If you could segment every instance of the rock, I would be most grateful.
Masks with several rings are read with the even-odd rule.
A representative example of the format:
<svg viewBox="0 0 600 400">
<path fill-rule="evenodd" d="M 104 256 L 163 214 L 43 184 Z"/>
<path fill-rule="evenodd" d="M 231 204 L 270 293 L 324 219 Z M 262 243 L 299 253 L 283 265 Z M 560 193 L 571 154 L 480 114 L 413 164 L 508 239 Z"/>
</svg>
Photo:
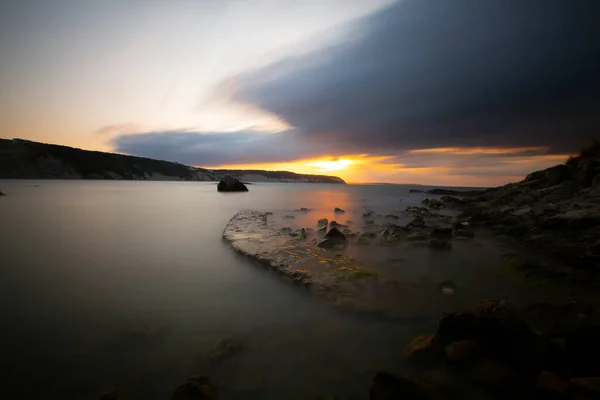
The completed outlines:
<svg viewBox="0 0 600 400">
<path fill-rule="evenodd" d="M 430 236 L 434 238 L 445 239 L 451 239 L 453 233 L 452 228 L 434 228 L 431 232 Z"/>
<path fill-rule="evenodd" d="M 317 243 L 317 247 L 329 249 L 336 247 L 342 247 L 346 245 L 346 241 L 345 237 L 333 236 L 335 237 L 327 237 L 323 240 Z M 343 235 L 340 231 L 339 234 Z M 332 228 L 335 229 L 337 228 Z"/>
<path fill-rule="evenodd" d="M 292 228 L 288 227 L 284 227 L 279 230 L 283 233 L 289 234 L 291 235 L 293 231 Z"/>
<path fill-rule="evenodd" d="M 231 192 L 248 191 L 248 188 L 240 181 L 236 178 L 231 175 L 225 174 L 221 179 L 217 186 L 217 190 L 220 192 Z"/>
<path fill-rule="evenodd" d="M 433 238 L 435 239 L 431 239 L 429 243 L 429 247 L 436 250 L 451 250 L 452 248 L 452 244 L 444 240 Z"/>
<path fill-rule="evenodd" d="M 318 230 L 324 230 L 327 228 L 328 224 L 328 220 L 327 218 L 323 218 L 318 220 L 317 227 Z"/>
<path fill-rule="evenodd" d="M 434 388 L 413 378 L 405 376 L 395 376 L 385 371 L 379 371 L 374 378 L 370 388 L 369 399 L 372 400 L 425 400 L 440 399 L 441 397 Z"/>
<path fill-rule="evenodd" d="M 337 207 L 335 207 L 334 212 L 335 213 L 345 213 L 345 210 L 341 209 Z"/>
<path fill-rule="evenodd" d="M 294 232 L 290 233 L 290 235 L 303 239 L 305 239 L 307 236 L 307 232 L 305 228 L 300 228 L 302 229 L 299 229 Z"/>
<path fill-rule="evenodd" d="M 287 219 L 295 219 L 295 216 L 291 215 L 285 215 L 284 218 Z"/>
<path fill-rule="evenodd" d="M 413 235 L 408 235 L 406 238 L 407 241 L 412 242 L 424 241 L 429 240 L 429 237 L 425 235 L 419 234 L 411 234 Z"/>
<path fill-rule="evenodd" d="M 407 361 L 416 364 L 428 364 L 439 359 L 441 355 L 441 350 L 436 341 L 435 335 L 431 334 L 429 335 L 422 335 L 415 338 L 405 349 L 405 357 Z"/>
<path fill-rule="evenodd" d="M 594 398 L 600 398 L 600 377 L 577 377 L 579 378 L 574 378 L 569 381 L 571 387 L 574 391 L 590 396 Z"/>
<path fill-rule="evenodd" d="M 469 230 L 463 229 L 458 229 L 454 231 L 454 237 L 471 238 L 475 237 L 474 236 L 474 232 Z"/>
<path fill-rule="evenodd" d="M 572 168 L 565 165 L 557 165 L 557 166 L 549 168 L 544 171 L 544 175 L 542 179 L 544 180 L 546 185 L 551 186 L 557 185 L 567 180 L 571 179 L 573 171 Z"/>
<path fill-rule="evenodd" d="M 374 223 L 374 221 L 372 220 L 365 220 L 364 223 L 366 225 L 373 225 Z"/>
<path fill-rule="evenodd" d="M 370 241 L 367 239 L 363 237 L 361 237 L 357 240 L 357 244 L 365 245 L 370 244 Z"/>
<path fill-rule="evenodd" d="M 363 232 L 365 233 L 361 233 L 360 236 L 361 238 L 365 238 L 369 239 L 376 238 L 377 236 L 375 233 L 371 232 Z"/>
<path fill-rule="evenodd" d="M 372 217 L 373 213 L 373 211 L 368 211 L 362 214 L 363 219 L 364 218 L 367 218 Z"/>
<path fill-rule="evenodd" d="M 187 382 L 176 388 L 171 398 L 173 400 L 218 400 L 218 389 L 211 383 L 210 378 L 198 376 L 191 376 Z"/>
<path fill-rule="evenodd" d="M 541 371 L 537 376 L 536 380 L 536 384 L 539 390 L 548 395 L 544 397 L 550 396 L 553 394 L 563 395 L 567 391 L 568 385 L 562 378 L 551 372 L 547 371 Z"/>
<path fill-rule="evenodd" d="M 338 229 L 334 227 L 335 228 L 331 228 L 327 234 L 326 233 L 325 238 L 340 238 L 344 240 L 346 240 L 345 235 Z"/>
<path fill-rule="evenodd" d="M 436 209 L 440 209 L 442 206 L 443 208 L 443 204 L 440 200 L 436 199 L 430 199 L 427 205 L 430 208 Z"/>
<path fill-rule="evenodd" d="M 457 341 L 452 343 L 448 345 L 444 348 L 444 353 L 447 360 L 451 362 L 459 363 L 469 361 L 475 359 L 479 354 L 479 346 L 477 342 L 470 340 L 465 340 L 463 341 Z"/>
<path fill-rule="evenodd" d="M 441 320 L 438 328 L 437 335 L 440 341 L 440 345 L 444 347 L 454 342 L 470 340 L 479 344 L 483 351 L 497 359 L 519 364 L 525 369 L 538 362 L 538 339 L 526 322 L 518 316 L 517 311 L 505 301 L 487 300 L 481 302 L 474 307 L 461 312 L 446 314 Z"/>
<path fill-rule="evenodd" d="M 307 212 L 311 210 L 308 208 L 302 207 L 298 210 L 296 211 Z"/>
<path fill-rule="evenodd" d="M 409 189 L 409 193 L 424 193 L 424 191 L 422 190 L 413 189 Z"/>
<path fill-rule="evenodd" d="M 208 357 L 210 361 L 216 362 L 220 362 L 226 359 L 234 356 L 240 353 L 242 349 L 242 343 L 232 338 L 227 338 L 220 341 L 214 345 L 209 352 Z"/>
<path fill-rule="evenodd" d="M 455 282 L 451 280 L 445 280 L 443 281 L 438 283 L 437 286 L 438 290 L 443 294 L 448 295 L 454 294 L 458 288 Z"/>
<path fill-rule="evenodd" d="M 468 228 L 470 225 L 470 223 L 466 221 L 461 221 L 463 222 L 456 222 L 452 224 L 452 228 L 455 230 L 459 230 Z"/>
<path fill-rule="evenodd" d="M 396 220 L 400 219 L 400 217 L 396 215 L 390 214 L 386 214 L 384 218 L 388 219 L 392 219 Z"/>
<path fill-rule="evenodd" d="M 422 216 L 417 216 L 417 217 L 407 224 L 407 228 L 418 228 L 423 227 L 426 225 Z"/>
<path fill-rule="evenodd" d="M 1 190 L 0 192 L 0 196 L 5 196 L 5 192 L 4 194 Z"/>
</svg>

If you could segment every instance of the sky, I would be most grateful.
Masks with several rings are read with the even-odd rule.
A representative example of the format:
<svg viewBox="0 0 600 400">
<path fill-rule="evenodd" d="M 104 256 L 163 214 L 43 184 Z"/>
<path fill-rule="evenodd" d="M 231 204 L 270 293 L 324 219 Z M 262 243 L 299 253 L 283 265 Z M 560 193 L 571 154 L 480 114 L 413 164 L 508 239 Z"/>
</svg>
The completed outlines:
<svg viewBox="0 0 600 400">
<path fill-rule="evenodd" d="M 595 0 L 300 0 L 12 0 L 0 4 L 0 138 L 15 137 L 82 148 L 150 157 L 210 168 L 253 168 L 337 175 L 350 182 L 382 182 L 461 186 L 494 186 L 522 179 L 527 173 L 554 165 L 600 136 L 600 2 Z"/>
</svg>

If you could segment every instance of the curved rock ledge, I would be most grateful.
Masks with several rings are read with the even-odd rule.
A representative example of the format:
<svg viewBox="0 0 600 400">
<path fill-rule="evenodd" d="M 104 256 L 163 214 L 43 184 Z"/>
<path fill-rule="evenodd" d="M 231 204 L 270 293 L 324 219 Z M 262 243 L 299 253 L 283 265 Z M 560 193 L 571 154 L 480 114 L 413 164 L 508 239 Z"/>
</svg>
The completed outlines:
<svg viewBox="0 0 600 400">
<path fill-rule="evenodd" d="M 361 261 L 346 256 L 334 250 L 324 249 L 317 246 L 315 238 L 305 238 L 302 234 L 295 237 L 270 227 L 267 221 L 268 213 L 246 210 L 238 213 L 232 218 L 224 230 L 223 237 L 237 251 L 284 275 L 296 283 L 307 287 L 315 294 L 326 299 L 336 305 L 356 311 L 381 314 L 389 317 L 414 318 L 422 315 L 425 309 L 431 309 L 432 294 L 429 287 L 425 287 L 412 283 L 405 283 L 387 278 L 378 271 L 364 267 Z"/>
</svg>

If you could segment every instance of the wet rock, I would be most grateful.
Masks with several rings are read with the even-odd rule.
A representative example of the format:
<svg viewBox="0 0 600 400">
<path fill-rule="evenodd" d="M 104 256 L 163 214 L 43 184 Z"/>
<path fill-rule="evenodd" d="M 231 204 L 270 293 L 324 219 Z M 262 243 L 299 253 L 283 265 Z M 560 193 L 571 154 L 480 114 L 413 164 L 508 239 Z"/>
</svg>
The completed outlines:
<svg viewBox="0 0 600 400">
<path fill-rule="evenodd" d="M 324 230 L 327 228 L 328 224 L 328 219 L 326 218 L 321 218 L 323 219 L 319 219 L 317 223 L 317 229 L 320 230 Z"/>
<path fill-rule="evenodd" d="M 365 220 L 363 223 L 366 225 L 373 225 L 374 223 L 374 221 L 372 220 Z"/>
<path fill-rule="evenodd" d="M 271 215 L 273 215 L 273 212 L 265 212 L 264 214 L 268 216 Z"/>
<path fill-rule="evenodd" d="M 453 233 L 452 228 L 434 228 L 431 232 L 430 236 L 434 238 L 445 239 L 451 239 Z"/>
<path fill-rule="evenodd" d="M 379 371 L 374 378 L 370 389 L 369 400 L 398 400 L 407 399 L 416 400 L 424 400 L 441 399 L 440 394 L 432 387 L 425 382 L 421 382 L 413 378 L 405 376 L 395 376 L 385 371 Z"/>
<path fill-rule="evenodd" d="M 326 233 L 325 238 L 339 238 L 344 240 L 346 239 L 344 234 L 338 229 L 334 227 L 335 228 L 331 228 L 327 234 Z"/>
<path fill-rule="evenodd" d="M 428 364 L 439 359 L 441 355 L 441 351 L 434 334 L 422 335 L 415 338 L 405 349 L 405 359 L 410 362 L 416 364 Z"/>
<path fill-rule="evenodd" d="M 346 228 L 345 228 L 341 231 L 346 235 L 347 235 L 352 233 L 350 229 Z"/>
<path fill-rule="evenodd" d="M 429 241 L 429 247 L 436 250 L 443 250 L 447 251 L 452 249 L 452 245 L 451 243 L 444 240 L 434 238 Z"/>
<path fill-rule="evenodd" d="M 441 319 L 437 333 L 440 343 L 444 347 L 454 342 L 471 340 L 479 344 L 484 351 L 496 358 L 514 363 L 520 363 L 525 368 L 527 363 L 536 363 L 538 339 L 526 322 L 519 316 L 516 310 L 505 301 L 487 300 L 481 302 L 473 308 L 460 312 L 447 314 Z"/>
<path fill-rule="evenodd" d="M 424 191 L 422 190 L 413 189 L 409 189 L 409 193 L 424 193 Z"/>
<path fill-rule="evenodd" d="M 227 338 L 220 341 L 214 345 L 209 352 L 208 359 L 213 362 L 220 362 L 226 359 L 234 356 L 240 353 L 242 349 L 242 343 L 232 338 Z"/>
<path fill-rule="evenodd" d="M 430 199 L 428 203 L 428 207 L 432 209 L 438 209 L 442 208 L 444 204 L 439 200 L 437 199 Z"/>
<path fill-rule="evenodd" d="M 557 375 L 551 372 L 547 371 L 542 371 L 537 375 L 536 379 L 536 383 L 537 387 L 542 393 L 545 398 L 553 398 L 556 394 L 560 399 L 560 396 L 564 395 L 568 388 L 567 382 Z"/>
<path fill-rule="evenodd" d="M 346 244 L 347 240 L 344 234 L 335 227 L 330 229 L 324 237 L 325 239 L 316 244 L 317 246 L 323 248 L 331 248 L 343 246 Z"/>
<path fill-rule="evenodd" d="M 281 232 L 287 234 L 292 234 L 293 231 L 292 228 L 288 227 L 284 227 L 280 229 Z"/>
<path fill-rule="evenodd" d="M 360 233 L 360 235 L 358 235 L 362 238 L 371 239 L 378 237 L 377 236 L 375 233 L 371 232 L 363 232 L 365 233 Z"/>
<path fill-rule="evenodd" d="M 334 212 L 335 213 L 345 213 L 345 210 L 341 209 L 337 207 L 335 207 Z"/>
<path fill-rule="evenodd" d="M 422 216 L 416 216 L 412 221 L 407 224 L 407 228 L 411 229 L 412 228 L 420 228 L 425 226 L 425 222 Z"/>
<path fill-rule="evenodd" d="M 290 233 L 290 235 L 301 239 L 305 239 L 307 236 L 307 230 L 304 228 L 300 228 L 302 229 L 299 229 L 294 232 Z"/>
<path fill-rule="evenodd" d="M 5 192 L 4 194 L 1 190 L 0 192 L 0 196 L 5 196 Z"/>
<path fill-rule="evenodd" d="M 231 175 L 225 174 L 221 179 L 217 186 L 217 190 L 220 192 L 237 192 L 248 191 L 248 188 L 240 181 L 236 178 Z"/>
<path fill-rule="evenodd" d="M 384 218 L 388 219 L 392 219 L 396 220 L 400 219 L 400 217 L 396 215 L 390 214 L 386 214 Z"/>
<path fill-rule="evenodd" d="M 296 211 L 307 212 L 311 210 L 309 208 L 302 207 Z"/>
<path fill-rule="evenodd" d="M 170 400 L 218 400 L 218 389 L 211 382 L 209 378 L 200 376 L 191 376 L 187 382 L 177 387 Z"/>
<path fill-rule="evenodd" d="M 295 219 L 295 216 L 291 215 L 285 215 L 284 218 L 287 219 Z"/>
<path fill-rule="evenodd" d="M 373 211 L 368 211 L 362 214 L 363 219 L 364 218 L 368 218 L 372 217 L 373 213 Z"/>
<path fill-rule="evenodd" d="M 406 237 L 406 240 L 410 242 L 414 242 L 425 241 L 429 240 L 429 237 L 425 235 L 421 234 L 411 234 Z"/>
</svg>

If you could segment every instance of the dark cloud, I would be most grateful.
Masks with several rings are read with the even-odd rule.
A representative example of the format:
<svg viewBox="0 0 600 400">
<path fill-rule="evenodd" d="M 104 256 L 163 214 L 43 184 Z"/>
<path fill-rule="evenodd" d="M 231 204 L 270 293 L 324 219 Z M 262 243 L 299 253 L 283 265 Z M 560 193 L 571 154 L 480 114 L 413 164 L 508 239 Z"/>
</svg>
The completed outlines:
<svg viewBox="0 0 600 400">
<path fill-rule="evenodd" d="M 178 162 L 194 165 L 215 165 L 286 161 L 309 157 L 315 155 L 323 155 L 327 154 L 325 149 L 319 149 L 315 144 L 307 142 L 295 130 L 276 134 L 268 134 L 252 132 L 214 133 L 205 133 L 190 131 L 165 131 L 117 136 L 112 142 L 117 151 L 129 154 Z"/>
<path fill-rule="evenodd" d="M 514 146 L 547 145 L 557 152 L 572 151 L 598 135 L 600 127 L 600 23 L 600 2 L 595 0 L 498 0 L 472 1 L 405 0 L 361 22 L 364 33 L 360 39 L 316 52 L 303 59 L 290 59 L 237 78 L 240 86 L 237 96 L 239 100 L 257 105 L 276 114 L 299 129 L 309 141 L 336 141 L 356 153 L 372 152 L 383 153 L 405 149 L 447 146 Z"/>
</svg>

